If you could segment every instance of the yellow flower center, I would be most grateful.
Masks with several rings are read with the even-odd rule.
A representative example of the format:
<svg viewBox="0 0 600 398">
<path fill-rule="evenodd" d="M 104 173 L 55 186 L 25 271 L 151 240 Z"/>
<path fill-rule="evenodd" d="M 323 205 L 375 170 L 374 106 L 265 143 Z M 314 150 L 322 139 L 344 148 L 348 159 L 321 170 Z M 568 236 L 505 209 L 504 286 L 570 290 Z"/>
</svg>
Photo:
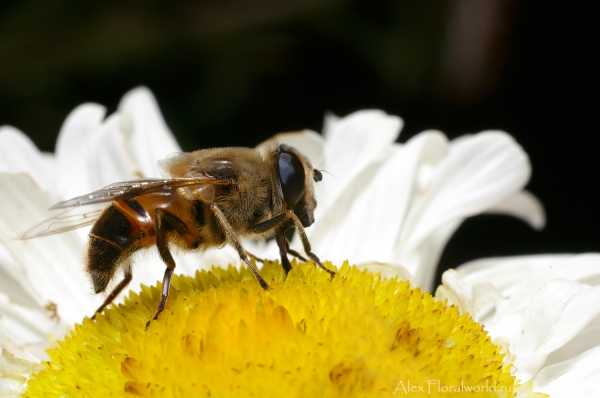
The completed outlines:
<svg viewBox="0 0 600 398">
<path fill-rule="evenodd" d="M 344 396 L 515 397 L 518 385 L 497 346 L 492 343 L 480 324 L 418 289 L 410 289 L 408 282 L 388 280 L 345 264 L 334 278 L 308 264 L 297 264 L 286 279 L 279 263 L 267 263 L 261 272 L 272 288 L 264 292 L 247 270 L 213 268 L 210 272 L 198 272 L 195 277 L 174 277 L 166 310 L 145 331 L 145 323 L 154 315 L 160 294 L 160 287 L 143 287 L 140 295 L 131 293 L 124 304 L 109 308 L 94 321 L 86 319 L 56 348 L 49 351 L 50 361 L 29 382 L 25 397 L 128 397 L 132 396 L 153 397 L 340 397 Z"/>
</svg>

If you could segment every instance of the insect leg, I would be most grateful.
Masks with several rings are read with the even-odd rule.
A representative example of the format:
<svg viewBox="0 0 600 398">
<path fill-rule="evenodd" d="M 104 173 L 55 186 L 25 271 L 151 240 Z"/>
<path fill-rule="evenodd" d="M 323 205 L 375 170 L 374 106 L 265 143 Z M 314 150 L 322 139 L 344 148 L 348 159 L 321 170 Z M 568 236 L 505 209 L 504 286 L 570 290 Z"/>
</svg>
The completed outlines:
<svg viewBox="0 0 600 398">
<path fill-rule="evenodd" d="M 248 256 L 252 258 L 257 262 L 265 263 L 264 262 L 265 260 L 261 258 L 258 257 L 250 252 L 246 250 L 245 251 L 245 252 Z"/>
<path fill-rule="evenodd" d="M 127 264 L 124 268 L 124 278 L 111 292 L 106 298 L 100 307 L 99 307 L 91 318 L 91 319 L 95 319 L 96 314 L 99 313 L 114 300 L 123 289 L 129 284 L 132 279 L 131 263 L 127 263 Z"/>
<path fill-rule="evenodd" d="M 293 269 L 287 255 L 289 248 L 283 229 L 279 229 L 276 233 L 275 238 L 280 251 L 281 263 L 286 275 Z"/>
<path fill-rule="evenodd" d="M 334 271 L 330 270 L 323 265 L 320 260 L 315 254 L 311 252 L 311 247 L 303 226 L 302 226 L 301 222 L 295 214 L 291 212 L 292 219 L 303 244 L 303 247 L 306 254 L 313 262 L 326 271 L 333 277 L 336 273 Z"/>
<path fill-rule="evenodd" d="M 237 251 L 240 257 L 249 267 L 257 279 L 262 288 L 265 290 L 269 289 L 268 285 L 259 273 L 255 266 L 250 262 L 243 247 L 240 242 L 237 238 L 232 228 L 226 218 L 222 212 L 214 202 L 210 206 L 211 211 L 215 214 L 219 224 L 226 235 L 229 241 L 234 247 Z"/>
<path fill-rule="evenodd" d="M 176 265 L 168 247 L 167 234 L 168 230 L 173 230 L 185 239 L 185 241 L 192 246 L 197 245 L 198 239 L 190 232 L 185 224 L 176 216 L 161 208 L 155 210 L 156 218 L 155 224 L 156 236 L 156 244 L 161 258 L 167 267 L 164 275 L 160 302 L 153 320 L 157 319 L 160 313 L 164 310 L 169 293 L 171 277 Z M 146 326 L 149 326 L 150 320 Z"/>
<path fill-rule="evenodd" d="M 265 232 L 277 228 L 284 231 L 288 228 L 289 224 L 293 222 L 302 241 L 304 250 L 306 254 L 313 262 L 333 276 L 335 275 L 335 272 L 330 270 L 324 266 L 316 255 L 311 252 L 311 246 L 301 222 L 292 210 L 287 210 L 287 211 L 261 223 L 254 225 L 253 230 L 258 233 Z M 280 253 L 281 251 L 281 245 L 280 247 Z"/>
<path fill-rule="evenodd" d="M 274 229 L 278 229 L 275 236 L 277 244 L 279 248 L 282 267 L 287 275 L 292 270 L 291 264 L 286 254 L 290 252 L 289 245 L 284 233 L 290 226 L 290 219 L 286 213 L 283 213 L 270 219 L 255 225 L 253 228 L 256 233 L 265 232 Z M 307 261 L 301 256 L 297 255 L 297 252 L 293 251 L 292 255 L 296 255 L 304 261 Z"/>
<path fill-rule="evenodd" d="M 276 229 L 280 229 L 284 231 L 288 229 L 292 226 L 291 217 L 288 213 L 293 214 L 293 211 L 289 210 L 284 213 L 282 213 L 272 218 L 256 224 L 252 227 L 253 231 L 257 233 L 262 233 Z"/>
<path fill-rule="evenodd" d="M 306 263 L 307 259 L 296 251 L 290 248 L 289 246 L 289 242 L 286 237 L 286 245 L 287 253 L 288 253 L 302 261 Z"/>
</svg>

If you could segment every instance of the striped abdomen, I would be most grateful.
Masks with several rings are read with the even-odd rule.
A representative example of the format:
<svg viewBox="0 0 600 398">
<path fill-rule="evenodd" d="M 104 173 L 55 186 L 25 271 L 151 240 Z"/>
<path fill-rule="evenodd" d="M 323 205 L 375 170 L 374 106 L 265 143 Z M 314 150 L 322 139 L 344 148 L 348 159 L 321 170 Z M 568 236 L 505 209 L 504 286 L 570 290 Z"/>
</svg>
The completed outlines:
<svg viewBox="0 0 600 398">
<path fill-rule="evenodd" d="M 102 214 L 93 226 L 90 232 L 87 253 L 87 270 L 91 275 L 94 287 L 96 293 L 104 291 L 122 261 L 131 254 L 134 248 L 134 243 L 147 236 L 148 230 L 153 228 L 153 221 L 147 211 L 141 207 L 134 197 L 130 199 L 114 201 Z"/>
</svg>

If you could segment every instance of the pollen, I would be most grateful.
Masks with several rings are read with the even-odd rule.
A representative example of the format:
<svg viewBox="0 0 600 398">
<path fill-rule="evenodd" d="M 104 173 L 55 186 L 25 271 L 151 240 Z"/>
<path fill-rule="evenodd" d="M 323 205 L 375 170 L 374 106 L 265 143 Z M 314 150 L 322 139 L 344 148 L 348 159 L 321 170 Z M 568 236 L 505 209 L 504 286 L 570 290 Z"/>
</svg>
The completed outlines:
<svg viewBox="0 0 600 398">
<path fill-rule="evenodd" d="M 85 319 L 55 348 L 49 351 L 50 360 L 29 381 L 25 397 L 376 397 L 402 396 L 421 397 L 541 397 L 518 383 L 503 360 L 504 356 L 481 325 L 425 292 L 410 287 L 408 282 L 389 279 L 344 264 L 333 278 L 309 263 L 297 264 L 286 278 L 279 263 L 266 263 L 261 272 L 272 288 L 264 291 L 247 269 L 217 268 L 196 273 L 195 277 L 174 276 L 166 310 L 145 329 L 146 322 L 154 315 L 160 296 L 160 286 L 142 288 L 140 294 L 130 293 L 124 304 L 111 306 L 93 320 Z"/>
</svg>

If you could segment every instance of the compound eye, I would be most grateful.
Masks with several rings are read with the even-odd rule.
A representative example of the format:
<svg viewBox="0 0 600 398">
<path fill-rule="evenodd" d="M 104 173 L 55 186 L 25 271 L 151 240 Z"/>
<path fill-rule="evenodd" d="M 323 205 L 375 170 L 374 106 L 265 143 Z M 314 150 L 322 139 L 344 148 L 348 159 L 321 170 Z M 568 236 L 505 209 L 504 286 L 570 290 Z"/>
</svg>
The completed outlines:
<svg viewBox="0 0 600 398">
<path fill-rule="evenodd" d="M 303 197 L 305 189 L 305 177 L 304 168 L 301 162 L 295 155 L 284 152 L 278 153 L 277 164 L 277 168 L 283 196 L 288 208 L 292 209 L 300 202 Z"/>
</svg>

